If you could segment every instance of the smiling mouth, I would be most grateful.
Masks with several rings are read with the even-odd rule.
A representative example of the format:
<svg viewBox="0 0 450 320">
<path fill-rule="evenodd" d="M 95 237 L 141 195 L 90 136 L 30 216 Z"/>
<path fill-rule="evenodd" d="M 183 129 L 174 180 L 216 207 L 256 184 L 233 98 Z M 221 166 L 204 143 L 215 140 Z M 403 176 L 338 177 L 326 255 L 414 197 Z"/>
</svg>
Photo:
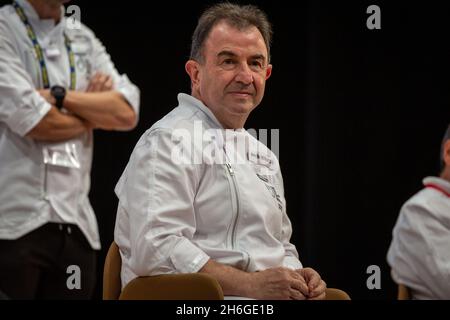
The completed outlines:
<svg viewBox="0 0 450 320">
<path fill-rule="evenodd" d="M 238 92 L 234 91 L 236 92 L 230 92 L 230 94 L 237 96 L 246 97 L 253 96 L 253 93 L 247 92 L 242 92 L 236 91 Z"/>
</svg>

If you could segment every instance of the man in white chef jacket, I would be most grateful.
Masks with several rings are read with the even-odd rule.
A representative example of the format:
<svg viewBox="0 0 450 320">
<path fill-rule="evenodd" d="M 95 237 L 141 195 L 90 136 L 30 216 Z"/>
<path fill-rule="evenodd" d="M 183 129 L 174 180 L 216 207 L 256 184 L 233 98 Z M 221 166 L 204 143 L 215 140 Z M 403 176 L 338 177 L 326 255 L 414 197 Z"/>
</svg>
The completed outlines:
<svg viewBox="0 0 450 320">
<path fill-rule="evenodd" d="M 119 245 L 122 258 L 122 287 L 138 276 L 200 272 L 209 274 L 218 280 L 226 296 L 260 299 L 324 299 L 326 285 L 317 272 L 310 268 L 303 268 L 294 245 L 290 243 L 292 228 L 286 210 L 282 178 L 277 159 L 273 153 L 243 128 L 249 113 L 262 101 L 266 80 L 271 76 L 270 53 L 271 27 L 265 14 L 256 7 L 224 3 L 215 5 L 203 12 L 193 36 L 190 59 L 186 64 L 186 70 L 190 77 L 192 90 L 191 95 L 179 93 L 177 107 L 150 128 L 140 139 L 116 188 L 119 203 L 115 231 L 115 241 Z"/>
<path fill-rule="evenodd" d="M 93 129 L 116 130 L 131 130 L 137 123 L 140 95 L 138 88 L 131 83 L 126 76 L 118 73 L 105 49 L 92 31 L 80 23 L 67 23 L 62 0 L 18 0 L 0 9 L 0 264 L 0 290 L 13 299 L 86 299 L 91 297 L 95 285 L 96 265 L 96 250 L 101 249 L 96 218 L 88 198 L 93 147 Z"/>
<path fill-rule="evenodd" d="M 410 291 L 413 299 L 450 299 L 450 125 L 443 139 L 441 150 L 441 171 L 439 177 L 428 177 L 423 180 L 424 188 L 407 201 L 402 208 L 393 231 L 393 238 L 388 252 L 387 259 L 390 266 L 393 280 L 398 284 L 405 285 Z"/>
</svg>

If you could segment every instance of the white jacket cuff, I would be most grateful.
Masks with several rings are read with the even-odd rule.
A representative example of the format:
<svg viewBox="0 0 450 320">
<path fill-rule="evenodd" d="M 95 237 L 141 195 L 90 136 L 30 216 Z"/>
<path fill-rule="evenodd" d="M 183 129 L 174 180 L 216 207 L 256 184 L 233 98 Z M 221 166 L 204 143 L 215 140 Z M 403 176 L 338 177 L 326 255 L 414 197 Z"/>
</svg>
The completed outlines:
<svg viewBox="0 0 450 320">
<path fill-rule="evenodd" d="M 303 266 L 302 264 L 296 257 L 292 256 L 285 256 L 283 262 L 283 266 L 287 268 L 295 270 L 295 269 L 299 269 L 303 268 Z"/>
<path fill-rule="evenodd" d="M 199 271 L 207 262 L 209 260 L 209 256 L 203 251 L 193 244 L 187 239 L 181 239 L 174 248 L 170 257 L 171 261 L 175 268 L 179 273 L 195 273 Z"/>
<path fill-rule="evenodd" d="M 11 130 L 23 137 L 39 123 L 42 119 L 49 111 L 52 106 L 39 96 L 32 95 L 30 100 L 26 103 L 21 105 L 11 116 L 8 122 Z"/>
<path fill-rule="evenodd" d="M 123 96 L 131 106 L 135 112 L 137 117 L 139 115 L 140 99 L 140 92 L 138 88 L 138 87 L 131 83 L 127 76 L 126 75 L 122 75 L 118 84 L 116 85 L 115 90 L 122 94 Z"/>
</svg>

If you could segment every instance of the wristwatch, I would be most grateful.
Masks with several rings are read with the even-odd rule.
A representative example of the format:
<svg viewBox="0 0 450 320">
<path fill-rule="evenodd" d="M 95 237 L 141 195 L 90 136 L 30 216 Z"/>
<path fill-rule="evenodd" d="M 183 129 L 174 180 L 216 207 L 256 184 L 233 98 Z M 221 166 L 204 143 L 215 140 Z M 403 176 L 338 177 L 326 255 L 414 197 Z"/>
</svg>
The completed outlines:
<svg viewBox="0 0 450 320">
<path fill-rule="evenodd" d="M 63 102 L 66 95 L 66 90 L 64 87 L 57 85 L 53 85 L 50 90 L 50 94 L 55 98 L 56 102 L 55 104 L 58 109 L 61 109 L 63 106 Z"/>
</svg>

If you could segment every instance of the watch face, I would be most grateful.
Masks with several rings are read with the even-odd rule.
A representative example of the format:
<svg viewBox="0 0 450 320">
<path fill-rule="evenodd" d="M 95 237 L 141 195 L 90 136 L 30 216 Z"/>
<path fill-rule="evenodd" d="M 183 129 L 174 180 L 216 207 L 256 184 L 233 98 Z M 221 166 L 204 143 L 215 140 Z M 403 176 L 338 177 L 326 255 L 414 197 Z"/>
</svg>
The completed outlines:
<svg viewBox="0 0 450 320">
<path fill-rule="evenodd" d="M 58 109 L 61 109 L 63 106 L 63 101 L 65 97 L 66 93 L 66 89 L 64 87 L 60 86 L 53 86 L 50 91 L 51 95 L 55 98 L 56 102 L 56 104 L 55 104 Z"/>
<path fill-rule="evenodd" d="M 53 88 L 52 86 L 51 92 L 53 96 L 57 97 L 61 97 L 65 96 L 65 88 L 60 86 L 54 86 Z"/>
</svg>

